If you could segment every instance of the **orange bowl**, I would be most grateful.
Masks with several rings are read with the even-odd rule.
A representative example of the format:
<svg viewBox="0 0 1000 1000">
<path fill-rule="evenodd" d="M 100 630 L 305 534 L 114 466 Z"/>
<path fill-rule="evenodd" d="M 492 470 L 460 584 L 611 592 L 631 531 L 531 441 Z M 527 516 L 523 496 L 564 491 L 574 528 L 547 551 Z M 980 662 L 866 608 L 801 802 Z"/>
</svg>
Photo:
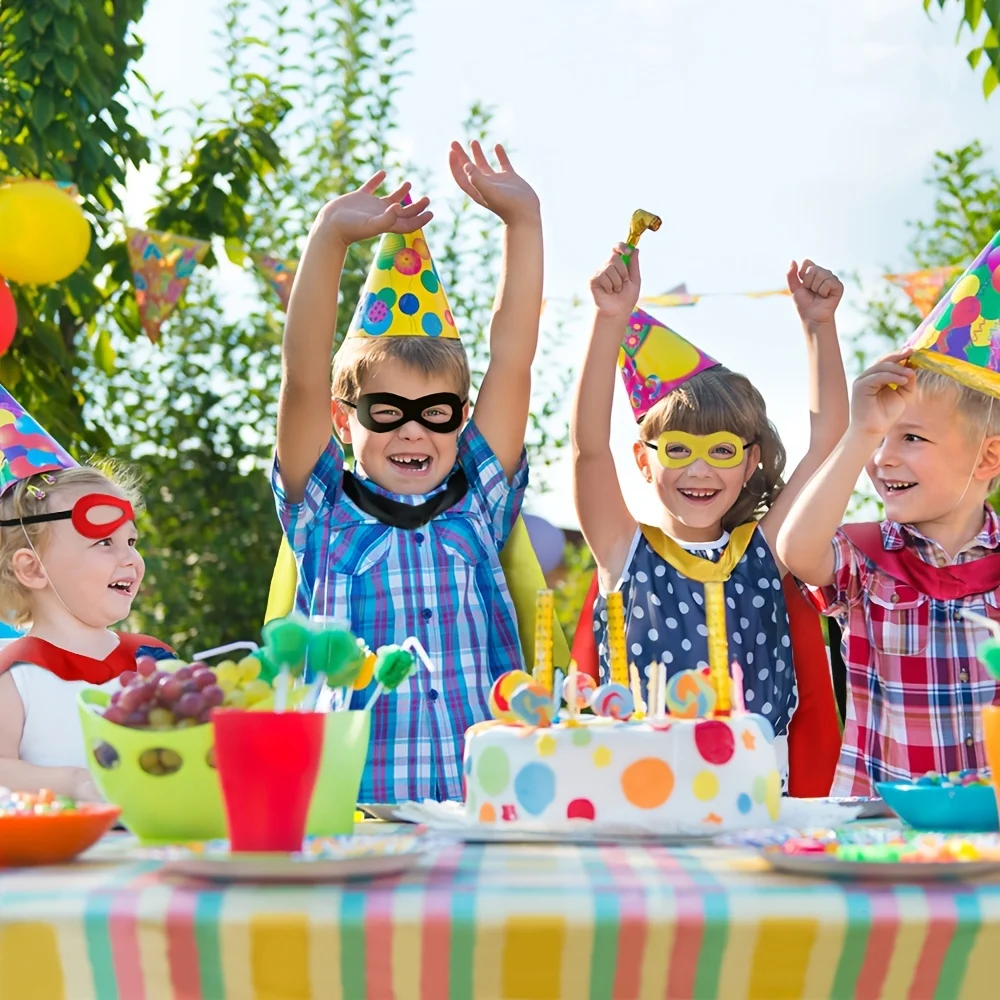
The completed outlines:
<svg viewBox="0 0 1000 1000">
<path fill-rule="evenodd" d="M 0 815 L 0 867 L 10 867 L 62 863 L 68 861 L 97 842 L 111 827 L 122 811 L 116 805 L 94 804 L 81 804 L 75 812 L 46 814 Z"/>
</svg>

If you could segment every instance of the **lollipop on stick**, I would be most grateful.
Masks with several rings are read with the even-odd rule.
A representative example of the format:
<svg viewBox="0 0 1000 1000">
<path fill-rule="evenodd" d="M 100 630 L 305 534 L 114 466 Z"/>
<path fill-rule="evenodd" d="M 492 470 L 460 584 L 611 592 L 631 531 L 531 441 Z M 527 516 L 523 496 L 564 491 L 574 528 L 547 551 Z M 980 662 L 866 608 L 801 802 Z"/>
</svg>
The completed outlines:
<svg viewBox="0 0 1000 1000">
<path fill-rule="evenodd" d="M 334 690 L 352 685 L 364 665 L 365 657 L 355 636 L 348 630 L 341 628 L 320 629 L 309 637 L 307 649 L 307 662 L 315 677 L 304 703 L 304 710 L 311 711 L 315 709 L 323 688 L 327 684 Z"/>
<path fill-rule="evenodd" d="M 377 686 L 363 711 L 370 711 L 383 692 L 395 690 L 400 684 L 416 671 L 416 659 L 411 651 L 398 646 L 392 645 L 378 648 L 374 674 Z"/>
<path fill-rule="evenodd" d="M 267 649 L 268 657 L 278 666 L 279 670 L 276 686 L 275 711 L 280 712 L 284 711 L 287 705 L 288 692 L 292 676 L 301 674 L 304 668 L 311 631 L 307 624 L 295 615 L 273 620 L 264 626 L 262 633 Z"/>
</svg>

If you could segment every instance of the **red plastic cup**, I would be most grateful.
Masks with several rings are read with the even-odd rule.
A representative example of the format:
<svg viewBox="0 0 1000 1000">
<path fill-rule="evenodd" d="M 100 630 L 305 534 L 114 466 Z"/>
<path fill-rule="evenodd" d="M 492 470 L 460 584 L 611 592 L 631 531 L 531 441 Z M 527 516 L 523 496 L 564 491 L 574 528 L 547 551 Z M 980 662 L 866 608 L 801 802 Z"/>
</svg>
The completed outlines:
<svg viewBox="0 0 1000 1000">
<path fill-rule="evenodd" d="M 235 710 L 216 710 L 212 715 L 215 737 L 215 756 L 224 798 L 231 850 L 235 852 L 297 852 L 302 849 L 307 817 L 321 761 L 325 713 L 267 712 Z"/>
</svg>

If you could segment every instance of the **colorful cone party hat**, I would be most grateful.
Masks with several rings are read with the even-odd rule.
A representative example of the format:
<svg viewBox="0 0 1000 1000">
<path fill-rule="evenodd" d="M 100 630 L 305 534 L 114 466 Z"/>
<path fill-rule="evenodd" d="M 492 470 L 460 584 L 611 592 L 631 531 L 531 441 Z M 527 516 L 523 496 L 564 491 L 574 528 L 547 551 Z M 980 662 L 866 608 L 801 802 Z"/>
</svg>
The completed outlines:
<svg viewBox="0 0 1000 1000">
<path fill-rule="evenodd" d="M 619 366 L 636 420 L 640 421 L 658 401 L 697 374 L 719 363 L 647 313 L 638 308 L 632 313 L 619 355 Z"/>
<path fill-rule="evenodd" d="M 1000 397 L 1000 232 L 998 232 L 916 330 L 905 346 L 915 349 L 908 362 L 911 366 L 941 372 L 978 391 Z"/>
<path fill-rule="evenodd" d="M 459 334 L 443 287 L 434 265 L 422 229 L 410 234 L 385 233 L 380 241 L 374 261 L 346 336 L 351 337 L 378 336 L 424 336 L 459 340 Z"/>
<path fill-rule="evenodd" d="M 37 474 L 75 467 L 78 463 L 29 415 L 4 387 L 0 385 L 0 496 L 18 482 Z"/>
</svg>

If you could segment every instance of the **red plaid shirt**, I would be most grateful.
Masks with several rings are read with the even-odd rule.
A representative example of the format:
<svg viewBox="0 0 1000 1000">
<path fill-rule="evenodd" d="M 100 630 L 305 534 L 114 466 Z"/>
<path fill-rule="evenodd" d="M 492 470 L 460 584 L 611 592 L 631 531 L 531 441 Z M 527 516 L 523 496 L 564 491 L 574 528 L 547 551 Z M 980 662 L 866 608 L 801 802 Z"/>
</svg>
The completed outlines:
<svg viewBox="0 0 1000 1000">
<path fill-rule="evenodd" d="M 999 700 L 1000 690 L 979 662 L 974 652 L 987 635 L 986 630 L 965 620 L 958 612 L 966 609 L 1000 621 L 1000 591 L 949 601 L 935 600 L 885 574 L 852 544 L 842 530 L 833 537 L 835 584 L 824 588 L 804 588 L 822 613 L 837 618 L 843 631 L 843 649 L 848 675 L 848 695 L 843 744 L 832 795 L 874 795 L 873 782 L 903 780 L 934 770 L 940 772 L 985 767 L 981 709 Z M 884 548 L 895 551 L 906 545 L 924 561 L 941 567 L 951 562 L 942 547 L 908 525 L 887 521 L 881 524 Z M 1000 548 L 1000 518 L 988 507 L 982 531 L 956 556 L 955 565 L 972 561 Z"/>
</svg>

